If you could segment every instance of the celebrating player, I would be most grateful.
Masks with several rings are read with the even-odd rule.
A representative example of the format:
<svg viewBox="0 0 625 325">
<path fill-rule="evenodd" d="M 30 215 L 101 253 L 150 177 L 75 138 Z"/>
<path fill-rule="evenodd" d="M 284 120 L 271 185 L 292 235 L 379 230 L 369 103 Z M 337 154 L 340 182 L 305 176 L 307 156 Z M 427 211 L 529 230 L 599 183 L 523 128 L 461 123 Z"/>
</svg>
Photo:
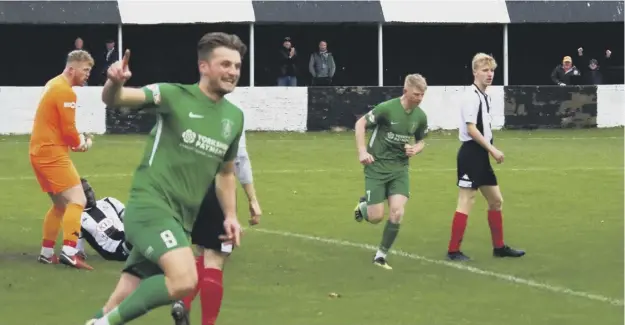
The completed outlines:
<svg viewBox="0 0 625 325">
<path fill-rule="evenodd" d="M 198 293 L 200 293 L 202 308 L 202 325 L 214 325 L 220 310 L 223 294 L 223 267 L 232 250 L 232 243 L 224 242 L 220 239 L 225 233 L 223 226 L 224 213 L 219 204 L 215 190 L 216 185 L 212 184 L 205 197 L 192 232 L 192 243 L 198 246 L 201 253 L 196 260 L 196 265 L 200 280 L 195 290 L 181 301 L 176 302 L 172 307 L 172 315 L 176 325 L 190 325 L 189 314 L 192 303 Z M 235 162 L 235 173 L 245 191 L 248 200 L 250 213 L 250 224 L 255 225 L 259 223 L 262 212 L 256 196 L 250 160 L 246 148 L 245 132 L 243 132 L 239 145 L 238 153 Z"/>
<path fill-rule="evenodd" d="M 122 87 L 131 75 L 128 65 L 130 52 L 126 51 L 123 60 L 112 65 L 107 72 L 108 79 L 103 89 L 102 100 L 110 107 L 140 107 L 154 109 L 158 118 L 147 145 L 143 159 L 135 172 L 125 216 L 124 224 L 127 239 L 134 245 L 116 288 L 102 310 L 86 324 L 101 325 L 117 325 L 127 323 L 160 306 L 167 305 L 188 295 L 194 290 L 198 281 L 194 255 L 186 235 L 191 232 L 207 189 L 214 180 L 216 195 L 225 215 L 223 225 L 226 235 L 224 239 L 240 245 L 241 227 L 236 216 L 234 161 L 244 122 L 243 112 L 223 97 L 235 89 L 240 76 L 241 59 L 247 49 L 238 36 L 222 33 L 208 33 L 200 39 L 197 48 L 200 81 L 196 84 L 186 85 L 165 83 L 150 85 L 140 89 Z"/>
<path fill-rule="evenodd" d="M 355 134 L 360 163 L 364 164 L 365 182 L 365 196 L 361 198 L 354 211 L 356 221 L 361 222 L 363 219 L 373 224 L 379 223 L 384 218 L 384 201 L 388 200 L 390 212 L 389 217 L 384 229 L 381 243 L 378 250 L 373 259 L 373 264 L 391 270 L 391 266 L 387 263 L 386 256 L 398 234 L 401 220 L 404 214 L 404 208 L 409 196 L 409 159 L 422 151 L 425 145 L 423 140 L 427 132 L 427 117 L 424 111 L 419 107 L 427 88 L 426 80 L 420 74 L 411 74 L 406 77 L 402 96 L 381 103 L 357 121 L 355 127 Z M 368 144 L 365 143 L 365 129 L 375 127 Z"/>
<path fill-rule="evenodd" d="M 88 78 L 94 63 L 90 53 L 80 50 L 69 52 L 64 72 L 46 83 L 35 116 L 29 146 L 30 162 L 42 191 L 48 193 L 53 204 L 44 217 L 42 246 L 38 261 L 45 264 L 61 263 L 78 269 L 93 269 L 78 257 L 76 247 L 80 231 L 80 218 L 86 203 L 86 199 L 82 188 L 79 174 L 69 156 L 69 150 L 83 152 L 89 149 L 92 144 L 90 137 L 77 131 L 75 122 L 76 96 L 72 86 L 82 86 Z M 63 245 L 60 257 L 56 256 L 54 250 L 61 224 L 63 224 Z"/>
<path fill-rule="evenodd" d="M 77 247 L 79 251 L 79 255 L 84 259 L 86 255 L 84 251 L 85 245 L 85 241 L 102 257 L 106 260 L 117 261 L 126 261 L 132 246 L 125 238 L 123 219 L 125 211 L 125 205 L 115 198 L 111 197 L 107 197 L 97 200 L 93 189 L 86 179 L 82 178 L 81 180 L 86 198 L 86 205 L 81 217 L 81 235 Z"/>
<path fill-rule="evenodd" d="M 489 160 L 489 154 L 499 163 L 504 162 L 504 154 L 493 145 L 493 136 L 491 126 L 491 98 L 486 93 L 487 86 L 491 85 L 497 64 L 493 57 L 483 53 L 477 53 L 472 60 L 472 68 L 474 76 L 474 83 L 471 90 L 467 92 L 461 108 L 461 123 L 459 131 L 459 138 L 462 143 L 457 155 L 457 184 L 459 191 L 457 206 L 453 219 L 451 237 L 448 248 L 447 258 L 451 260 L 462 261 L 470 259 L 460 251 L 460 247 L 467 223 L 468 216 L 474 203 L 478 188 L 488 203 L 488 222 L 490 227 L 493 247 L 493 256 L 498 257 L 522 257 L 526 252 L 513 249 L 504 244 L 503 233 L 502 213 L 501 211 L 503 199 L 496 177 Z"/>
</svg>

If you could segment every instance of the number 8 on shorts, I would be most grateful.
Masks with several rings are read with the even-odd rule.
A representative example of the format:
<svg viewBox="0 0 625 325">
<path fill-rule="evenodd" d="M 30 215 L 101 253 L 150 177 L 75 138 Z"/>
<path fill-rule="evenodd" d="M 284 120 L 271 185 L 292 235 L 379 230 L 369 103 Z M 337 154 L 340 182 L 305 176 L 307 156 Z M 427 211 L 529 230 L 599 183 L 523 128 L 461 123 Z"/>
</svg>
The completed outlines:
<svg viewBox="0 0 625 325">
<path fill-rule="evenodd" d="M 175 247 L 179 244 L 178 243 L 176 239 L 171 230 L 166 230 L 162 232 L 161 231 L 160 236 L 164 243 L 167 249 L 170 249 Z"/>
</svg>

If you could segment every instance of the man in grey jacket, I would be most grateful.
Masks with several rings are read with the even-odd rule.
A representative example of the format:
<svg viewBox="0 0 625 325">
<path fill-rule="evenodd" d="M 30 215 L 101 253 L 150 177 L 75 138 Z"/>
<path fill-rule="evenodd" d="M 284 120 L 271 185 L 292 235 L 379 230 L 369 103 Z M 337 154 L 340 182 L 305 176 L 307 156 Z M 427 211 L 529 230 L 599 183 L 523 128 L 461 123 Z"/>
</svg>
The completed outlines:
<svg viewBox="0 0 625 325">
<path fill-rule="evenodd" d="M 309 64 L 309 70 L 312 76 L 312 86 L 328 86 L 332 84 L 332 79 L 336 71 L 336 67 L 332 53 L 327 51 L 327 42 L 322 40 L 319 44 L 319 51 L 311 54 Z"/>
</svg>

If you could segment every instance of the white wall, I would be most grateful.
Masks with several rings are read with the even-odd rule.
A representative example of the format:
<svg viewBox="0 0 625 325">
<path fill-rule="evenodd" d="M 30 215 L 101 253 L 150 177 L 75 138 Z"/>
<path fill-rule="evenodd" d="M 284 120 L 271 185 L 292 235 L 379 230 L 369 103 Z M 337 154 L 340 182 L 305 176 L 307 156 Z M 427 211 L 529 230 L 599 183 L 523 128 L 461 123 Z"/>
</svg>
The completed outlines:
<svg viewBox="0 0 625 325">
<path fill-rule="evenodd" d="M 226 97 L 246 111 L 246 130 L 279 131 L 305 131 L 308 117 L 308 87 L 240 87 Z M 43 87 L 0 87 L 0 134 L 29 134 L 41 92 Z M 471 89 L 467 86 L 430 86 L 421 106 L 428 115 L 428 121 L 431 129 L 458 129 L 460 100 L 464 92 Z M 77 126 L 80 131 L 101 134 L 106 131 L 105 108 L 101 100 L 101 87 L 76 87 L 77 98 Z M 598 110 L 597 122 L 599 127 L 625 126 L 625 86 L 621 85 L 598 86 L 597 96 Z M 501 129 L 504 125 L 504 86 L 493 86 L 487 92 L 492 98 L 493 106 L 490 111 L 493 116 L 493 129 Z"/>
</svg>

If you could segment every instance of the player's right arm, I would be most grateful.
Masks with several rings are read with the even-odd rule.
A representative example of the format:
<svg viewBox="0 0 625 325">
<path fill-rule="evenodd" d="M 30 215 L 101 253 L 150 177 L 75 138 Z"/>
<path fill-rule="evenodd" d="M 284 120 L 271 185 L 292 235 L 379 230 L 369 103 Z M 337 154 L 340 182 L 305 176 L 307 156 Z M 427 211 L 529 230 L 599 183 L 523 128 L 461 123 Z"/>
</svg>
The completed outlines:
<svg viewBox="0 0 625 325">
<path fill-rule="evenodd" d="M 160 85 L 158 84 L 149 85 L 142 88 L 132 88 L 123 86 L 127 80 L 132 76 L 128 66 L 130 55 L 130 51 L 126 50 L 123 59 L 112 64 L 107 71 L 107 80 L 102 91 L 102 101 L 109 107 L 143 108 L 147 106 L 156 107 L 161 107 L 161 98 L 162 100 Z"/>
<path fill-rule="evenodd" d="M 503 156 L 500 151 L 493 146 L 483 135 L 477 128 L 477 120 L 479 111 L 480 101 L 479 95 L 472 92 L 470 93 L 472 94 L 467 96 L 466 100 L 463 101 L 464 105 L 461 109 L 463 123 L 466 123 L 467 127 L 467 131 L 471 138 L 486 150 L 494 157 L 499 161 L 498 156 Z"/>
<path fill-rule="evenodd" d="M 138 88 L 123 87 L 123 84 L 119 84 L 109 79 L 105 84 L 102 91 L 102 101 L 109 107 L 119 107 L 138 108 L 147 104 L 148 98 L 142 89 Z"/>
<path fill-rule="evenodd" d="M 53 92 L 49 95 L 54 96 L 54 102 L 60 118 L 59 130 L 61 131 L 61 136 L 65 144 L 72 148 L 76 148 L 82 146 L 85 139 L 81 137 L 79 132 L 77 131 L 75 118 L 76 110 L 76 94 L 70 89 L 65 89 L 53 88 L 48 91 Z"/>
<path fill-rule="evenodd" d="M 355 127 L 355 133 L 357 149 L 359 154 L 359 161 L 364 164 L 369 164 L 374 162 L 373 156 L 369 154 L 367 150 L 366 141 L 365 137 L 366 129 L 377 125 L 385 119 L 386 113 L 386 108 L 383 103 L 376 106 L 375 108 L 364 115 L 356 122 Z"/>
</svg>

